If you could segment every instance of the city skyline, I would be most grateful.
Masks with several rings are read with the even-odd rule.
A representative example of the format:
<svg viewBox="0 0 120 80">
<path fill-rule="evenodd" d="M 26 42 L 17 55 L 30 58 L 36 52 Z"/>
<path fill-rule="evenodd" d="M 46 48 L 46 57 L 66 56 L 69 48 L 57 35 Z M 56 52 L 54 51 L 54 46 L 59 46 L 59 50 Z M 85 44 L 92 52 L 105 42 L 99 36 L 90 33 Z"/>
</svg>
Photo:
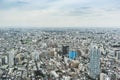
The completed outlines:
<svg viewBox="0 0 120 80">
<path fill-rule="evenodd" d="M 120 25 L 119 20 L 120 22 L 120 17 L 119 19 L 120 13 L 120 7 L 119 5 L 120 1 L 114 0 L 97 0 L 99 1 L 93 0 L 51 0 L 53 1 L 45 0 L 24 0 L 0 0 L 0 27 L 13 26 L 20 26 L 24 27 L 26 26 L 45 27 L 80 27 L 84 26 L 91 27 L 115 27 L 115 26 L 119 27 Z"/>
</svg>

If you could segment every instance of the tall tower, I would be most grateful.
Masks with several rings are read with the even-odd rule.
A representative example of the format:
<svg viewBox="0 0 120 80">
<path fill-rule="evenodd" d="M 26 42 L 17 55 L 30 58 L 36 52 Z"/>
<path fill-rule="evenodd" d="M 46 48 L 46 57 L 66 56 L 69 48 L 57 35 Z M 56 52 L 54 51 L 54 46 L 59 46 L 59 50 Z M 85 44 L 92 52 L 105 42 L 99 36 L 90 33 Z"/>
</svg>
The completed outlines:
<svg viewBox="0 0 120 80">
<path fill-rule="evenodd" d="M 12 67 L 14 64 L 14 54 L 15 52 L 13 48 L 8 55 L 9 55 L 9 67 Z"/>
<path fill-rule="evenodd" d="M 100 74 L 100 59 L 101 55 L 100 50 L 96 45 L 96 47 L 92 47 L 90 53 L 90 61 L 89 68 L 90 76 L 94 79 L 98 78 L 98 77 Z"/>
</svg>

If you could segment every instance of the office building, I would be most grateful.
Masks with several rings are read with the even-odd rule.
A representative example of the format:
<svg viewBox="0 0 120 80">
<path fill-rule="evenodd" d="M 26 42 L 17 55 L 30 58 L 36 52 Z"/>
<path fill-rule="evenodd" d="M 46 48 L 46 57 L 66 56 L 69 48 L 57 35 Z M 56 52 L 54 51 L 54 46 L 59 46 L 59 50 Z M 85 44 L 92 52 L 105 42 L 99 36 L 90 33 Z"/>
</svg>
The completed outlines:
<svg viewBox="0 0 120 80">
<path fill-rule="evenodd" d="M 69 58 L 71 59 L 75 59 L 77 55 L 77 52 L 75 51 L 70 51 L 69 54 Z"/>
<path fill-rule="evenodd" d="M 99 48 L 95 47 L 92 47 L 90 53 L 90 62 L 89 66 L 90 76 L 94 79 L 98 78 L 98 77 L 100 73 L 100 56 L 101 54 Z"/>
<path fill-rule="evenodd" d="M 11 53 L 8 53 L 9 63 L 9 67 L 12 67 L 14 64 L 14 53 L 15 53 L 14 49 L 9 52 Z"/>
</svg>

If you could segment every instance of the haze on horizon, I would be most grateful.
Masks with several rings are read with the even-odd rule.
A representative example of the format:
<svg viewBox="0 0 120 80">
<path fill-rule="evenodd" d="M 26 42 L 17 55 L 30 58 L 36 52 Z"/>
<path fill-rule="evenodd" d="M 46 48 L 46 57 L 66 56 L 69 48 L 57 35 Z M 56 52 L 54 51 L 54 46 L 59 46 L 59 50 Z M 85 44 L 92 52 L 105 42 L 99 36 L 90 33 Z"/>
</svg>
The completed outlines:
<svg viewBox="0 0 120 80">
<path fill-rule="evenodd" d="M 0 0 L 0 24 L 1 28 L 3 26 L 28 26 L 47 27 L 72 27 L 87 26 L 102 27 L 107 26 L 112 27 L 116 26 L 120 26 L 120 4 L 119 6 L 120 2 L 119 0 Z"/>
</svg>

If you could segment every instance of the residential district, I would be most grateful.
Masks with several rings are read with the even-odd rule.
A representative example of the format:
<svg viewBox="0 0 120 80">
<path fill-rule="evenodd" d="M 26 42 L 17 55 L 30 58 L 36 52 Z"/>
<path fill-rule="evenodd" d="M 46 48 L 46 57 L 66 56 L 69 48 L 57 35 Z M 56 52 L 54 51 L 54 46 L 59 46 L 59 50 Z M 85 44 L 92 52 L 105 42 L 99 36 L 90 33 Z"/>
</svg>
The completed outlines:
<svg viewBox="0 0 120 80">
<path fill-rule="evenodd" d="M 20 28 L 1 28 L 0 31 L 0 80 L 120 80 L 120 29 L 118 28 L 68 28 L 70 29 L 64 28 L 50 28 L 44 29 L 45 28 L 38 29 L 40 28 L 32 29 L 28 28 L 24 29 Z"/>
</svg>

